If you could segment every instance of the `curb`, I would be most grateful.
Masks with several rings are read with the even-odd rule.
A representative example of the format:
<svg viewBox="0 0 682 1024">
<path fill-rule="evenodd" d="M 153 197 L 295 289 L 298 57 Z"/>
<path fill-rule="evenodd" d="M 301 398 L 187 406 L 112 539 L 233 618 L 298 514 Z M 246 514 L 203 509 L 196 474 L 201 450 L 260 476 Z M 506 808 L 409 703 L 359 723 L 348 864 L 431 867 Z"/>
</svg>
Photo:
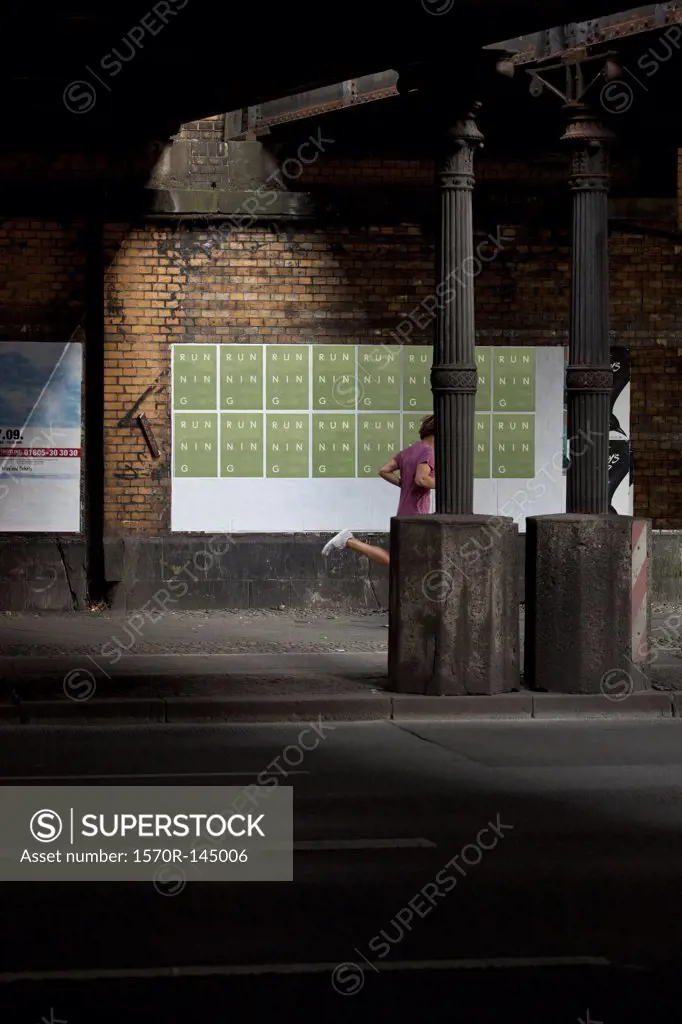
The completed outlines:
<svg viewBox="0 0 682 1024">
<path fill-rule="evenodd" d="M 673 694 L 655 691 L 634 692 L 622 699 L 607 698 L 601 694 L 539 694 L 534 696 L 534 718 L 547 720 L 580 717 L 620 719 L 634 717 L 652 719 L 680 717 L 675 711 L 675 698 Z"/>
<path fill-rule="evenodd" d="M 387 695 L 352 695 L 299 697 L 285 698 L 263 696 L 232 698 L 169 698 L 165 700 L 166 710 L 166 721 L 170 723 L 193 722 L 213 722 L 228 721 L 237 723 L 282 722 L 309 722 L 319 716 L 336 721 L 358 722 L 387 720 L 392 717 L 391 698 Z"/>
<path fill-rule="evenodd" d="M 392 719 L 398 722 L 407 721 L 442 719 L 487 719 L 494 720 L 529 719 L 533 717 L 533 695 L 524 692 L 482 696 L 457 696 L 431 697 L 407 695 L 392 695 Z"/>
<path fill-rule="evenodd" d="M 546 694 L 516 693 L 482 696 L 427 697 L 414 695 L 362 694 L 326 696 L 272 697 L 268 696 L 236 697 L 118 698 L 82 701 L 63 700 L 34 700 L 19 705 L 0 703 L 0 728 L 50 724 L 73 725 L 130 722 L 153 724 L 249 723 L 256 724 L 309 722 L 318 718 L 341 722 L 374 722 L 381 721 L 408 722 L 453 720 L 468 721 L 568 720 L 573 719 L 613 720 L 642 719 L 652 720 L 682 718 L 682 695 L 652 691 L 633 694 L 619 702 L 597 694 Z"/>
</svg>

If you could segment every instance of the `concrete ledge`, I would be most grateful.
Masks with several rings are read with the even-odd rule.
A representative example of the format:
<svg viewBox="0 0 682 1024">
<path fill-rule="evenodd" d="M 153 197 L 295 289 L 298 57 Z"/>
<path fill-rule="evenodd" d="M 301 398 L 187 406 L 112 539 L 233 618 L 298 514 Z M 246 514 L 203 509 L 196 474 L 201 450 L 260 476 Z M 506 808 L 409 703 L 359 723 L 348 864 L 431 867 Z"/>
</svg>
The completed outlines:
<svg viewBox="0 0 682 1024">
<path fill-rule="evenodd" d="M 632 717 L 660 719 L 673 717 L 673 705 L 670 694 L 657 692 L 634 693 L 619 701 L 607 698 L 600 694 L 553 694 L 545 693 L 533 695 L 533 718 L 540 719 L 589 718 L 623 718 Z"/>
<path fill-rule="evenodd" d="M 120 610 L 136 611 L 160 592 L 178 569 L 187 568 L 202 581 L 183 597 L 176 593 L 173 608 L 231 608 L 326 607 L 351 611 L 368 608 L 388 608 L 388 576 L 385 570 L 361 559 L 339 558 L 324 560 L 320 551 L 329 534 L 247 535 L 235 537 L 230 552 L 214 558 L 210 571 L 199 569 L 206 560 L 193 564 L 193 556 L 207 547 L 206 535 L 180 534 L 157 538 L 107 537 L 104 543 L 107 580 L 114 586 L 113 607 Z M 70 611 L 86 608 L 85 546 L 81 539 L 59 538 L 62 552 L 55 539 L 7 533 L 0 540 L 0 610 L 21 612 Z M 682 603 L 682 531 L 652 531 L 652 600 L 674 604 Z M 525 535 L 518 535 L 519 598 L 524 598 Z M 387 534 L 366 534 L 362 538 L 384 547 L 389 543 Z"/>
<path fill-rule="evenodd" d="M 166 537 L 152 538 L 129 537 L 104 539 L 107 578 L 115 587 L 112 597 L 113 610 L 135 610 L 150 602 L 156 606 L 158 594 L 165 594 L 168 582 L 188 570 L 199 579 L 185 592 L 174 593 L 173 609 L 275 608 L 312 607 L 354 611 L 360 608 L 378 608 L 381 594 L 387 608 L 388 574 L 384 572 L 383 591 L 377 589 L 367 560 L 338 557 L 327 560 L 321 555 L 322 547 L 331 534 L 239 535 L 223 551 L 218 545 L 206 568 L 206 548 L 211 539 L 204 535 L 178 534 Z M 362 535 L 367 542 L 386 546 L 386 535 Z"/>
<path fill-rule="evenodd" d="M 682 599 L 682 531 L 653 531 L 652 538 L 652 563 L 651 572 L 652 600 L 663 603 L 678 604 Z"/>
<path fill-rule="evenodd" d="M 527 693 L 512 693 L 508 694 L 485 696 L 460 696 L 428 697 L 408 695 L 398 695 L 393 698 L 393 720 L 398 721 L 421 719 L 506 719 L 531 718 L 533 710 L 533 697 Z"/>
<path fill-rule="evenodd" d="M 368 695 L 319 696 L 286 698 L 270 697 L 216 698 L 169 698 L 166 702 L 166 722 L 194 721 L 267 722 L 296 722 L 307 723 L 316 722 L 319 718 L 353 722 L 389 720 L 391 716 L 391 701 L 389 696 L 368 694 Z"/>
<path fill-rule="evenodd" d="M 1 611 L 32 612 L 76 612 L 85 610 L 87 606 L 86 545 L 81 539 L 70 536 L 7 534 L 0 537 L 0 607 Z"/>
</svg>

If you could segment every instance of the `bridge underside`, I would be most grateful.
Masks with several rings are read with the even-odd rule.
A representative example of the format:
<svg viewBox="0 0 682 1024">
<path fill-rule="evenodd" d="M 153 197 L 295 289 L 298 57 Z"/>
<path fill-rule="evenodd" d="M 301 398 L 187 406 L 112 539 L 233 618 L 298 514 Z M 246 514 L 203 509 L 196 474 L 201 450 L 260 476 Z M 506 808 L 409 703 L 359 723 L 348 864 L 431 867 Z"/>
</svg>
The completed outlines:
<svg viewBox="0 0 682 1024">
<path fill-rule="evenodd" d="M 681 27 L 666 41 L 660 35 L 682 17 L 682 1 L 654 9 L 652 23 L 632 31 L 632 11 L 619 16 L 627 31 L 606 38 L 601 24 L 557 26 L 562 18 L 597 17 L 609 4 L 537 5 L 462 3 L 439 16 L 417 0 L 409 13 L 374 27 L 346 8 L 339 26 L 304 33 L 306 3 L 297 21 L 267 9 L 230 15 L 230 29 L 202 10 L 202 0 L 189 1 L 159 32 L 145 8 L 120 10 L 115 23 L 75 18 L 38 24 L 30 35 L 25 11 L 13 11 L 16 40 L 0 70 L 8 90 L 0 155 L 0 336 L 9 343 L 82 341 L 85 346 L 83 418 L 85 455 L 80 532 L 68 537 L 0 535 L 0 609 L 69 608 L 106 595 L 130 610 L 145 605 L 173 566 L 200 552 L 208 525 L 190 521 L 172 528 L 174 463 L 170 379 L 173 345 L 384 344 L 415 322 L 415 342 L 430 347 L 438 336 L 418 311 L 445 277 L 435 262 L 443 205 L 435 203 L 433 153 L 438 137 L 439 98 L 454 117 L 477 61 L 484 150 L 477 155 L 473 219 L 476 241 L 505 237 L 504 253 L 475 282 L 476 327 L 480 346 L 563 346 L 569 343 L 571 204 L 563 136 L 567 115 L 556 93 L 531 91 L 530 61 L 552 64 L 581 59 L 581 45 L 610 53 L 609 67 L 623 76 L 592 93 L 615 136 L 608 224 L 580 237 L 609 238 L 613 338 L 631 352 L 632 437 L 637 463 L 635 510 L 663 529 L 680 528 L 679 322 L 682 303 L 678 209 L 678 117 Z M 386 575 L 332 576 L 320 556 L 320 538 L 284 534 L 278 517 L 276 539 L 251 522 L 232 565 L 221 567 L 186 599 L 235 607 L 266 607 L 323 601 L 374 608 Z M 396 73 L 430 62 L 445 74 L 432 92 L 396 96 Z M 393 93 L 347 110 L 342 101 L 367 73 Z M 332 112 L 316 109 L 309 92 L 323 83 L 342 103 Z M 496 64 L 507 48 L 518 56 L 514 74 Z M 105 74 L 115 53 L 133 53 L 115 74 Z M 88 83 L 95 88 L 96 103 L 77 111 Z M 665 556 L 676 581 L 680 550 L 675 546 Z M 77 84 L 72 112 L 62 101 L 70 83 Z M 517 38 L 544 26 L 546 39 Z M 309 159 L 311 140 L 319 142 L 319 158 Z M 328 35 L 343 57 L 329 56 Z M 45 572 L 60 585 L 45 591 Z M 158 31 L 140 37 L 141 24 Z M 305 144 L 306 166 L 296 157 Z"/>
<path fill-rule="evenodd" d="M 324 85 L 419 61 L 436 61 L 456 72 L 459 57 L 484 45 L 558 25 L 613 13 L 623 6 L 622 0 L 522 0 L 416 0 L 397 6 L 392 3 L 349 0 L 340 8 L 322 7 L 311 0 L 300 0 L 293 8 L 267 0 L 259 5 L 215 5 L 212 0 L 138 0 L 100 7 L 73 4 L 35 13 L 28 4 L 14 5 L 2 15 L 5 45 L 0 76 L 7 101 L 3 111 L 4 149 L 30 139 L 59 137 L 62 147 L 68 139 L 92 139 L 124 131 L 127 137 L 163 138 L 177 130 L 178 125 L 219 111 L 232 110 Z M 94 89 L 96 102 L 83 118 L 64 104 L 65 91 L 75 84 L 73 99 Z"/>
</svg>

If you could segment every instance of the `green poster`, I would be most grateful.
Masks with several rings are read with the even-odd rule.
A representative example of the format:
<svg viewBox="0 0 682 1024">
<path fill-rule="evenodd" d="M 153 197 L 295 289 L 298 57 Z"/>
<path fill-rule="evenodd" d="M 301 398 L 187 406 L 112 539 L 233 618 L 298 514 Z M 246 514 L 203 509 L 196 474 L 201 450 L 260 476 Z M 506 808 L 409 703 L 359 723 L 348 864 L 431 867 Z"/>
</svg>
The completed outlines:
<svg viewBox="0 0 682 1024">
<path fill-rule="evenodd" d="M 357 388 L 355 347 L 348 345 L 313 345 L 312 349 L 313 367 L 313 399 L 312 408 L 330 411 L 345 410 L 355 410 Z"/>
<path fill-rule="evenodd" d="M 406 411 L 427 411 L 433 409 L 433 398 L 431 387 L 430 375 L 433 359 L 433 350 L 431 346 L 404 346 L 403 351 L 402 371 L 403 377 L 403 401 L 402 408 Z"/>
<path fill-rule="evenodd" d="M 419 431 L 422 419 L 428 414 L 425 412 L 420 412 L 413 414 L 404 414 L 402 418 L 402 447 L 406 447 L 419 441 Z"/>
<path fill-rule="evenodd" d="M 171 348 L 174 421 L 173 475 L 177 477 L 288 478 L 373 478 L 379 469 L 395 452 L 417 442 L 422 418 L 433 410 L 430 380 L 433 355 L 432 346 L 360 345 L 176 345 Z M 536 349 L 483 347 L 475 349 L 478 382 L 474 436 L 474 473 L 476 479 L 534 479 L 535 471 Z"/>
<path fill-rule="evenodd" d="M 309 478 L 309 414 L 290 413 L 288 414 L 266 414 L 267 429 L 266 452 L 266 476 L 284 478 Z"/>
<path fill-rule="evenodd" d="M 309 409 L 309 369 L 310 347 L 301 345 L 268 345 L 266 351 L 266 408 L 270 410 Z"/>
<path fill-rule="evenodd" d="M 363 411 L 372 410 L 399 410 L 401 406 L 401 346 L 376 345 L 376 346 L 362 345 L 358 347 L 358 379 L 359 397 L 358 408 Z"/>
<path fill-rule="evenodd" d="M 193 413 L 175 413 L 174 418 L 174 476 L 179 477 L 201 478 L 218 476 L 218 429 L 217 414 Z"/>
<path fill-rule="evenodd" d="M 401 449 L 401 418 L 400 414 L 388 415 L 373 415 L 359 414 L 358 419 L 358 477 L 363 478 L 376 476 L 379 468 Z"/>
<path fill-rule="evenodd" d="M 535 350 L 531 348 L 499 348 L 494 351 L 493 382 L 493 411 L 534 412 L 535 408 Z"/>
<path fill-rule="evenodd" d="M 491 411 L 491 383 L 492 361 L 492 351 L 489 347 L 475 348 L 475 359 L 478 371 L 478 377 L 475 407 L 477 411 Z"/>
<path fill-rule="evenodd" d="M 490 479 L 491 475 L 491 415 L 477 413 L 475 417 L 474 430 L 474 479 Z"/>
<path fill-rule="evenodd" d="M 526 414 L 509 414 L 505 415 L 495 414 L 493 418 L 493 469 L 492 478 L 507 478 L 529 480 L 535 478 L 535 416 Z"/>
<path fill-rule="evenodd" d="M 313 417 L 313 477 L 355 478 L 355 428 L 356 418 L 354 413 L 345 414 L 339 413 L 315 413 Z"/>
<path fill-rule="evenodd" d="M 263 413 L 222 413 L 221 418 L 221 448 L 220 473 L 221 477 L 243 478 L 248 477 L 263 478 Z"/>
<path fill-rule="evenodd" d="M 225 344 L 220 346 L 220 408 L 224 410 L 258 410 L 263 408 L 263 347 L 259 345 L 243 345 Z"/>
<path fill-rule="evenodd" d="M 189 409 L 202 410 L 215 410 L 217 406 L 217 372 L 216 345 L 174 345 L 173 350 L 173 406 L 175 410 Z"/>
</svg>

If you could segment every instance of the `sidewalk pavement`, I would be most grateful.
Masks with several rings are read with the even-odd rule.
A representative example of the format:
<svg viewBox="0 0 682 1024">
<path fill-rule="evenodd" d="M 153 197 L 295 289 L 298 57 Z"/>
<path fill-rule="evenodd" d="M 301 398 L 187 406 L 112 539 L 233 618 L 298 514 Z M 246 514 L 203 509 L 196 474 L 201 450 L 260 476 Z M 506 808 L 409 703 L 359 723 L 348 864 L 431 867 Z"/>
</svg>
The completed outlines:
<svg viewBox="0 0 682 1024">
<path fill-rule="evenodd" d="M 553 718 L 580 715 L 603 717 L 634 715 L 676 717 L 678 700 L 673 691 L 682 690 L 682 629 L 679 640 L 668 624 L 681 619 L 674 609 L 657 608 L 653 624 L 665 641 L 665 649 L 657 650 L 652 673 L 653 693 L 610 696 L 532 694 L 526 691 L 494 697 L 423 698 L 387 694 L 387 615 L 375 611 L 340 617 L 266 611 L 168 612 L 154 623 L 140 613 L 102 612 L 34 615 L 0 614 L 0 722 L 100 722 L 124 719 L 159 722 L 226 721 L 295 721 L 317 715 L 349 721 L 430 717 L 497 718 Z"/>
</svg>

